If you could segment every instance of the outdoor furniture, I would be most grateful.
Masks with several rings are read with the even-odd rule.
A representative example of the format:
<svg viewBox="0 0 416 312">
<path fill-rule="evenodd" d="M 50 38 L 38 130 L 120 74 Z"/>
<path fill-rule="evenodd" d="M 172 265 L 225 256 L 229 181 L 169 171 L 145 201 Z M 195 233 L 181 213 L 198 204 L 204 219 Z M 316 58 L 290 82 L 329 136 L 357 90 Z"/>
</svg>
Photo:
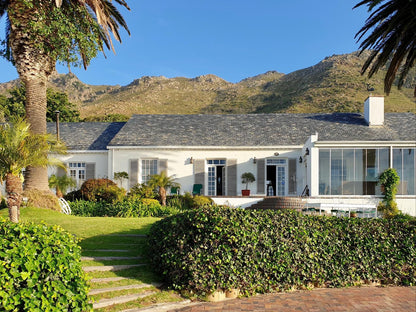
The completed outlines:
<svg viewBox="0 0 416 312">
<path fill-rule="evenodd" d="M 180 188 L 178 187 L 171 187 L 170 190 L 170 194 L 173 195 L 179 195 L 179 192 Z"/>
<path fill-rule="evenodd" d="M 194 183 L 193 188 L 192 194 L 195 195 L 200 195 L 201 193 L 201 192 L 203 185 L 201 184 L 195 184 Z"/>
</svg>

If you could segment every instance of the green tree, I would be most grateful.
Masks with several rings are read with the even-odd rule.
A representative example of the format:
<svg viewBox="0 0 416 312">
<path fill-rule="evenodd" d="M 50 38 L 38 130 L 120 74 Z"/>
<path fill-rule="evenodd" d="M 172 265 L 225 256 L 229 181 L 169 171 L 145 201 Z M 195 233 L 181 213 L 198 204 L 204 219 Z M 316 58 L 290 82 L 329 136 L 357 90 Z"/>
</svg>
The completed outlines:
<svg viewBox="0 0 416 312">
<path fill-rule="evenodd" d="M 115 180 L 120 182 L 121 186 L 122 188 L 123 186 L 123 181 L 124 179 L 128 179 L 128 177 L 129 177 L 127 172 L 123 171 L 121 172 L 115 172 L 114 174 L 114 178 Z"/>
<path fill-rule="evenodd" d="M 67 122 L 76 122 L 80 121 L 80 114 L 75 104 L 69 102 L 67 94 L 63 92 L 58 91 L 48 88 L 47 91 L 47 107 L 46 122 L 54 122 L 56 119 L 55 111 L 60 110 L 60 121 Z M 10 118 L 20 117 L 24 118 L 26 115 L 25 109 L 26 95 L 25 86 L 19 86 L 21 87 L 16 87 L 8 91 L 10 96 L 2 103 L 0 103 L 3 107 L 3 111 L 5 112 L 5 117 L 9 119 Z"/>
<path fill-rule="evenodd" d="M 372 49 L 371 53 L 362 68 L 362 75 L 369 69 L 369 78 L 387 63 L 388 70 L 385 76 L 384 85 L 384 91 L 388 95 L 395 80 L 398 74 L 398 88 L 401 88 L 410 69 L 415 65 L 416 55 L 416 0 L 363 0 L 357 4 L 354 8 L 362 6 L 368 6 L 368 11 L 372 12 L 363 26 L 356 35 L 358 41 L 362 40 L 360 46 L 361 52 L 367 49 Z M 416 87 L 415 85 L 414 95 L 416 98 Z M 370 34 L 364 39 L 367 33 L 371 33 Z"/>
<path fill-rule="evenodd" d="M 77 183 L 74 179 L 66 175 L 60 176 L 55 175 L 51 175 L 48 180 L 50 189 L 51 188 L 55 188 L 57 197 L 62 198 L 65 194 L 66 196 L 66 192 L 69 187 L 76 187 Z"/>
<path fill-rule="evenodd" d="M 157 190 L 159 194 L 162 206 L 166 206 L 166 189 L 170 187 L 180 187 L 179 183 L 174 182 L 174 176 L 172 176 L 168 177 L 166 171 L 163 171 L 159 174 L 151 175 L 149 180 L 147 183 L 149 186 Z"/>
<path fill-rule="evenodd" d="M 379 176 L 378 180 L 378 184 L 381 184 L 382 190 L 384 196 L 382 202 L 378 206 L 379 211 L 383 213 L 384 217 L 391 217 L 399 213 L 396 201 L 395 200 L 395 196 L 397 192 L 397 187 L 400 181 L 400 178 L 397 173 L 396 169 L 392 168 L 388 168 Z"/>
<path fill-rule="evenodd" d="M 12 222 L 18 222 L 20 213 L 20 207 L 22 199 L 22 189 L 23 177 L 22 172 L 25 167 L 32 165 L 44 167 L 48 165 L 61 165 L 62 163 L 58 160 L 47 156 L 51 152 L 64 153 L 65 149 L 64 145 L 56 141 L 55 137 L 47 134 L 32 134 L 29 130 L 29 125 L 23 119 L 19 119 L 12 123 L 0 125 L 0 180 L 6 180 L 6 185 L 7 201 L 9 212 L 9 217 Z"/>
<path fill-rule="evenodd" d="M 111 35 L 120 42 L 119 27 L 123 27 L 129 32 L 125 20 L 111 0 L 0 0 L 0 18 L 6 14 L 6 36 L 2 43 L 2 55 L 12 62 L 16 68 L 20 78 L 26 89 L 26 117 L 32 132 L 36 134 L 46 134 L 47 93 L 46 88 L 48 78 L 54 70 L 56 61 L 86 68 L 99 51 L 103 51 L 105 46 L 114 50 Z M 49 190 L 46 168 L 29 167 L 27 173 L 26 189 L 32 189 Z M 113 0 L 120 5 L 129 8 L 125 0 Z"/>
</svg>

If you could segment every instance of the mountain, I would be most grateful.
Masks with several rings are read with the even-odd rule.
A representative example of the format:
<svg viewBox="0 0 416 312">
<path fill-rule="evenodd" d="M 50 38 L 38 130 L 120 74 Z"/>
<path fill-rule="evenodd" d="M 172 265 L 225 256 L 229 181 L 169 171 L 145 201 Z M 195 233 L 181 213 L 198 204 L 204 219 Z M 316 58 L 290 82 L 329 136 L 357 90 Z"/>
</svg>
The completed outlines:
<svg viewBox="0 0 416 312">
<path fill-rule="evenodd" d="M 142 77 L 125 86 L 96 86 L 84 84 L 73 74 L 54 74 L 50 80 L 50 87 L 67 92 L 71 101 L 77 104 L 83 117 L 111 114 L 148 114 L 235 113 L 262 113 L 285 112 L 297 113 L 308 112 L 353 112 L 362 111 L 363 102 L 368 95 L 367 84 L 374 88 L 373 95 L 383 94 L 383 81 L 386 70 L 381 70 L 370 81 L 366 75 L 360 75 L 361 68 L 368 54 L 364 53 L 360 56 L 356 53 L 330 56 L 313 66 L 287 74 L 271 71 L 252 77 L 247 78 L 237 83 L 230 83 L 214 75 L 207 75 L 191 78 Z M 416 100 L 413 96 L 413 89 L 416 82 L 416 70 L 414 67 L 401 91 L 394 87 L 390 95 L 384 99 L 386 112 L 416 112 Z M 0 94 L 17 84 L 18 80 L 0 84 Z"/>
</svg>

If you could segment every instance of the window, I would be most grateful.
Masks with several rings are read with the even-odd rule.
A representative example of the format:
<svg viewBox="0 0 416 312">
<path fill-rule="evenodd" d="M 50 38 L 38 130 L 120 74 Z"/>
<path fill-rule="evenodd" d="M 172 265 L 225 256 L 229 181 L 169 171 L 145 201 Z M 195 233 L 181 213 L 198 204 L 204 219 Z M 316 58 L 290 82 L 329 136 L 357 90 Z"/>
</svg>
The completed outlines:
<svg viewBox="0 0 416 312">
<path fill-rule="evenodd" d="M 381 194 L 379 185 L 377 185 L 378 177 L 383 171 L 389 167 L 390 159 L 390 150 L 387 148 L 382 148 L 378 149 L 320 149 L 319 154 L 319 195 L 374 195 Z"/>
<path fill-rule="evenodd" d="M 415 165 L 416 161 L 415 154 L 415 149 L 409 148 L 404 148 L 402 149 L 393 149 L 393 166 L 397 171 L 400 178 L 400 182 L 398 186 L 398 194 L 405 195 L 416 195 L 415 182 L 415 175 L 416 177 Z"/>
<path fill-rule="evenodd" d="M 82 162 L 70 162 L 68 165 L 69 169 L 69 173 L 70 177 L 76 181 L 78 189 L 86 179 L 86 163 Z"/>
<path fill-rule="evenodd" d="M 147 183 L 145 182 L 149 181 L 151 175 L 154 175 L 158 173 L 158 163 L 157 159 L 143 159 L 141 162 L 141 167 L 142 165 L 141 172 L 141 182 L 143 183 Z"/>
</svg>

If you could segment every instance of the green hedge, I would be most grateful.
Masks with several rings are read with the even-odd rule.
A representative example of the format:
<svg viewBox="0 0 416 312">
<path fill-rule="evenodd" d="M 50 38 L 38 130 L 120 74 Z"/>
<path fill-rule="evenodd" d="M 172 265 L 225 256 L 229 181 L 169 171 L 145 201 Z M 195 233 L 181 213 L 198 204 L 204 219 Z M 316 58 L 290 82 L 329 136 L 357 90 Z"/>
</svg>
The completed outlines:
<svg viewBox="0 0 416 312">
<path fill-rule="evenodd" d="M 180 212 L 174 207 L 167 206 L 165 207 L 161 206 L 156 200 L 150 199 L 126 198 L 121 201 L 112 203 L 110 203 L 105 201 L 95 202 L 81 200 L 69 202 L 73 215 L 89 217 L 101 217 L 105 216 L 110 217 L 162 217 Z"/>
<path fill-rule="evenodd" d="M 152 265 L 157 273 L 161 274 L 170 286 L 179 290 L 188 290 L 203 295 L 218 289 L 226 290 L 236 288 L 247 294 L 256 292 L 260 293 L 298 288 L 327 287 L 340 287 L 360 284 L 367 281 L 378 280 L 385 284 L 416 285 L 416 237 L 415 228 L 416 222 L 414 218 L 373 219 L 343 218 L 320 216 L 307 216 L 291 211 L 253 211 L 212 206 L 190 211 L 163 219 L 153 225 L 149 234 L 149 244 Z"/>
<path fill-rule="evenodd" d="M 89 311 L 93 310 L 87 298 L 89 288 L 85 274 L 82 269 L 80 259 L 81 250 L 73 236 L 56 226 L 37 225 L 33 224 L 14 224 L 0 217 L 0 311 L 7 311 Z"/>
</svg>

